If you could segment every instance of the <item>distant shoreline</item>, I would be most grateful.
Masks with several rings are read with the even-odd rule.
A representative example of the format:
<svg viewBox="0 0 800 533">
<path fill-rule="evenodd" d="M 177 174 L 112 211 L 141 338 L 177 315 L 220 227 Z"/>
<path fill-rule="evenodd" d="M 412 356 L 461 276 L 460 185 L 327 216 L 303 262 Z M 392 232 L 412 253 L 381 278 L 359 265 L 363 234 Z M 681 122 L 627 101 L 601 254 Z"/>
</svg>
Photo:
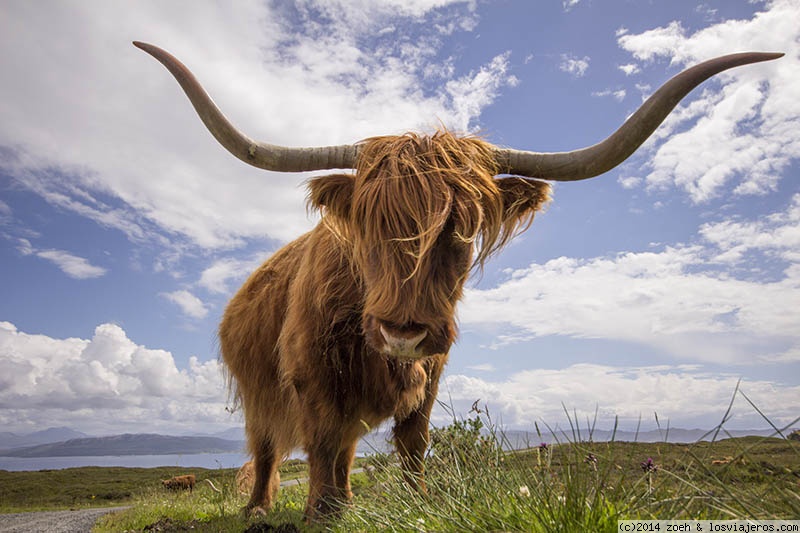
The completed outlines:
<svg viewBox="0 0 800 533">
<path fill-rule="evenodd" d="M 17 471 L 60 470 L 69 468 L 88 467 L 115 467 L 138 468 L 169 467 L 184 468 L 188 467 L 214 469 L 227 468 L 238 468 L 251 457 L 245 453 L 200 453 L 196 454 L 129 455 L 81 456 L 47 457 L 6 457 L 0 456 L 0 470 Z"/>
</svg>

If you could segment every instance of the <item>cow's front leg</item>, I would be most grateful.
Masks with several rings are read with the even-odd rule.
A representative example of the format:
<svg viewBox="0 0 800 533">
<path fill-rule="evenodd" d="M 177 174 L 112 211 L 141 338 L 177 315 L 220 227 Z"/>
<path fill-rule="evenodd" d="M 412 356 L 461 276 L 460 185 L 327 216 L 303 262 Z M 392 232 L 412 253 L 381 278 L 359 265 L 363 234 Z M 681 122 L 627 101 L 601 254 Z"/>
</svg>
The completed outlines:
<svg viewBox="0 0 800 533">
<path fill-rule="evenodd" d="M 339 450 L 340 439 L 333 436 L 326 438 L 321 438 L 307 448 L 309 464 L 309 492 L 305 515 L 307 523 L 322 520 L 336 512 L 340 506 L 339 499 L 341 491 L 337 488 L 335 472 Z"/>
<path fill-rule="evenodd" d="M 404 478 L 409 485 L 423 494 L 428 492 L 424 479 L 424 455 L 429 443 L 429 409 L 427 413 L 416 411 L 406 418 L 397 422 L 394 428 L 394 436 L 396 448 L 401 461 L 401 465 Z"/>
<path fill-rule="evenodd" d="M 404 478 L 411 487 L 422 493 L 427 493 L 427 489 L 424 479 L 424 457 L 429 441 L 429 422 L 432 409 L 438 390 L 438 385 L 440 377 L 447 359 L 447 354 L 429 358 L 425 368 L 428 379 L 426 385 L 425 398 L 420 406 L 405 417 L 396 417 L 393 431 L 396 448 L 401 460 Z"/>
<path fill-rule="evenodd" d="M 246 516 L 265 514 L 272 506 L 280 484 L 280 478 L 278 470 L 279 457 L 275 449 L 267 438 L 263 437 L 259 439 L 251 436 L 251 440 L 257 440 L 251 448 L 254 453 L 254 469 L 255 479 L 249 502 L 243 510 Z"/>
<path fill-rule="evenodd" d="M 350 472 L 355 455 L 358 440 L 354 440 L 344 445 L 338 454 L 335 465 L 334 476 L 335 484 L 337 491 L 337 500 L 343 504 L 351 503 L 353 496 L 350 483 Z"/>
</svg>

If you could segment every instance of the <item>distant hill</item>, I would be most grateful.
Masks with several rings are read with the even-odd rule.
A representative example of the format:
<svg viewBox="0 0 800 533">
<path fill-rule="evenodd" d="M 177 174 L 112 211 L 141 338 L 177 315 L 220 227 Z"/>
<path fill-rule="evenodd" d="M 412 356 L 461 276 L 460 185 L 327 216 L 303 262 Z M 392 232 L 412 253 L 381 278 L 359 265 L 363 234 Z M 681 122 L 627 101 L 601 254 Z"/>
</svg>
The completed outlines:
<svg viewBox="0 0 800 533">
<path fill-rule="evenodd" d="M 119 456 L 130 455 L 164 455 L 210 453 L 243 453 L 245 449 L 241 428 L 233 428 L 216 434 L 230 438 L 215 436 L 170 436 L 155 434 L 128 434 L 93 438 L 67 428 L 53 428 L 23 437 L 8 433 L 0 433 L 0 456 L 11 457 Z M 539 435 L 534 432 L 514 430 L 505 430 L 500 435 L 505 449 L 519 449 L 537 446 L 542 442 L 550 444 L 578 440 L 589 441 L 590 436 L 587 430 L 582 429 L 579 436 L 570 430 Z M 614 441 L 659 442 L 686 443 L 713 439 L 707 430 L 695 429 L 688 430 L 675 428 L 668 430 L 650 430 L 637 433 L 629 431 L 617 431 L 613 436 Z M 390 431 L 378 430 L 367 435 L 358 443 L 357 454 L 368 455 L 378 452 L 387 453 L 393 450 Z M 717 441 L 727 437 L 758 436 L 772 436 L 772 430 L 731 430 L 717 434 Z M 590 438 L 597 443 L 612 440 L 612 432 L 607 430 L 595 430 Z M 27 442 L 40 438 L 46 442 L 33 445 L 4 446 L 8 443 Z M 81 438 L 69 438 L 58 442 L 46 441 L 63 435 L 77 435 Z"/>
<path fill-rule="evenodd" d="M 604 442 L 613 440 L 619 442 L 656 442 L 689 443 L 703 441 L 719 440 L 730 437 L 759 436 L 763 437 L 774 436 L 774 431 L 770 429 L 756 430 L 733 430 L 721 431 L 715 436 L 714 431 L 699 429 L 682 429 L 678 428 L 660 429 L 636 432 L 632 431 L 622 431 L 596 430 L 591 433 L 584 427 L 579 434 L 569 429 L 552 433 L 548 431 L 540 436 L 533 432 L 529 432 L 513 430 L 501 432 L 509 449 L 519 449 L 528 447 L 537 446 L 543 441 L 549 444 L 558 443 L 573 442 L 577 440 L 585 441 Z M 785 435 L 789 434 L 792 430 L 786 430 Z"/>
<path fill-rule="evenodd" d="M 233 427 L 226 430 L 211 434 L 211 436 L 228 440 L 243 441 L 245 438 L 244 427 Z"/>
<path fill-rule="evenodd" d="M 8 457 L 54 457 L 77 456 L 134 455 L 162 455 L 208 453 L 234 453 L 243 452 L 244 442 L 210 437 L 181 437 L 152 434 L 124 434 L 115 436 L 71 439 L 63 442 L 51 443 L 17 448 L 0 452 L 0 455 Z"/>
<path fill-rule="evenodd" d="M 23 435 L 7 432 L 0 432 L 0 450 L 31 446 L 50 443 L 61 442 L 72 439 L 89 437 L 87 434 L 64 427 L 55 427 Z"/>
</svg>

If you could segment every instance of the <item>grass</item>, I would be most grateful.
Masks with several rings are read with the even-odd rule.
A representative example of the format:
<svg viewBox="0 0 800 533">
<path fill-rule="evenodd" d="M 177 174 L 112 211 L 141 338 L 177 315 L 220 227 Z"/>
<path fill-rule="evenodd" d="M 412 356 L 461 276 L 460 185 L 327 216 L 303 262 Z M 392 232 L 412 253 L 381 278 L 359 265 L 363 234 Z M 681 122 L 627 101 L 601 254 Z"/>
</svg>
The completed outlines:
<svg viewBox="0 0 800 533">
<path fill-rule="evenodd" d="M 484 428 L 483 418 L 477 416 L 434 431 L 428 462 L 428 497 L 409 490 L 393 457 L 377 454 L 363 460 L 374 468 L 367 474 L 353 475 L 354 505 L 325 527 L 334 532 L 365 531 L 529 531 L 533 532 L 616 531 L 617 519 L 722 519 L 741 518 L 776 519 L 800 516 L 798 481 L 800 477 L 800 443 L 780 438 L 745 437 L 687 444 L 668 443 L 582 442 L 576 439 L 515 452 L 503 452 L 503 433 Z M 132 510 L 108 517 L 96 531 L 141 530 L 156 523 L 164 532 L 190 526 L 195 531 L 285 531 L 304 531 L 302 512 L 305 505 L 306 487 L 282 488 L 274 510 L 267 517 L 247 523 L 238 512 L 247 499 L 233 491 L 233 472 L 220 471 L 215 481 L 221 494 L 201 485 L 193 494 L 169 494 L 156 489 L 140 496 Z"/>
<path fill-rule="evenodd" d="M 393 456 L 376 454 L 360 461 L 369 472 L 353 475 L 354 503 L 338 518 L 311 531 L 528 531 L 532 532 L 615 531 L 617 519 L 775 519 L 800 517 L 800 442 L 779 438 L 725 438 L 724 428 L 707 441 L 688 444 L 667 443 L 591 442 L 591 433 L 574 433 L 559 441 L 521 451 L 505 452 L 503 433 L 492 426 L 485 412 L 433 431 L 431 449 L 427 459 L 429 495 L 422 496 L 408 489 Z M 69 486 L 59 475 L 92 488 L 76 495 L 68 490 L 54 500 L 62 504 L 71 498 L 83 505 L 108 497 L 108 503 L 129 503 L 132 509 L 104 517 L 96 528 L 97 532 L 158 530 L 163 531 L 305 531 L 302 514 L 305 506 L 306 486 L 282 488 L 274 509 L 267 517 L 248 522 L 238 512 L 248 499 L 235 490 L 235 470 L 191 470 L 199 479 L 193 494 L 164 492 L 159 479 L 185 472 L 177 469 L 121 469 L 99 468 L 19 473 L 0 472 L 0 495 L 5 506 L 11 486 L 22 485 L 16 496 L 17 506 L 24 487 L 38 487 L 39 493 L 26 502 L 41 505 L 50 500 L 41 487 Z M 282 479 L 305 475 L 305 464 L 294 460 L 282 468 Z M 204 480 L 211 479 L 216 491 Z M 89 491 L 95 499 L 86 500 Z"/>
<path fill-rule="evenodd" d="M 354 507 L 332 526 L 334 531 L 369 531 L 381 529 L 392 531 L 616 531 L 617 519 L 677 519 L 786 518 L 800 516 L 798 489 L 800 446 L 786 439 L 750 437 L 689 444 L 605 442 L 601 443 L 571 441 L 512 453 L 502 452 L 503 434 L 479 432 L 483 423 L 477 418 L 456 423 L 434 434 L 433 453 L 429 459 L 429 497 L 421 497 L 405 488 L 396 469 L 385 469 L 382 478 L 359 494 Z M 733 458 L 725 464 L 711 464 L 727 457 Z"/>
<path fill-rule="evenodd" d="M 176 475 L 196 474 L 198 487 L 209 487 L 205 480 L 209 479 L 215 484 L 220 480 L 234 480 L 237 469 L 215 469 L 172 467 L 144 468 L 109 467 L 82 467 L 56 470 L 23 471 L 19 472 L 0 470 L 0 513 L 126 505 L 162 490 L 161 481 Z M 284 463 L 281 468 L 281 479 L 288 480 L 306 476 L 307 466 L 304 461 L 292 460 Z"/>
</svg>

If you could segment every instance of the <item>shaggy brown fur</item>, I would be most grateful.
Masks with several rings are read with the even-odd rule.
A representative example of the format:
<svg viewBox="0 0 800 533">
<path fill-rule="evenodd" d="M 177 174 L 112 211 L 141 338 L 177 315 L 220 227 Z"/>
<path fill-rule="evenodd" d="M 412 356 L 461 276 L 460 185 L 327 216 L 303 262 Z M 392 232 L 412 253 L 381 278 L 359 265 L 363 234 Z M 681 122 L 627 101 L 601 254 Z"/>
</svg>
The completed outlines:
<svg viewBox="0 0 800 533">
<path fill-rule="evenodd" d="M 548 183 L 517 177 L 498 178 L 488 143 L 441 132 L 429 138 L 412 134 L 366 140 L 354 175 L 341 174 L 316 178 L 309 183 L 311 207 L 325 210 L 321 223 L 310 232 L 282 248 L 253 273 L 229 304 L 220 327 L 221 352 L 236 396 L 244 410 L 248 443 L 255 465 L 255 480 L 247 510 L 258 513 L 271 506 L 279 485 L 277 463 L 295 447 L 304 446 L 310 465 L 307 517 L 312 520 L 329 514 L 351 498 L 349 474 L 358 438 L 390 416 L 395 418 L 394 436 L 408 482 L 424 492 L 423 455 L 429 439 L 428 420 L 449 349 L 456 336 L 455 307 L 472 266 L 481 265 L 519 230 L 525 228 L 549 197 Z M 419 343 L 404 344 L 408 338 L 422 338 Z"/>
<path fill-rule="evenodd" d="M 249 495 L 251 492 L 254 485 L 255 477 L 255 467 L 254 462 L 251 460 L 244 463 L 237 472 L 235 479 L 237 490 L 241 495 Z"/>
</svg>

